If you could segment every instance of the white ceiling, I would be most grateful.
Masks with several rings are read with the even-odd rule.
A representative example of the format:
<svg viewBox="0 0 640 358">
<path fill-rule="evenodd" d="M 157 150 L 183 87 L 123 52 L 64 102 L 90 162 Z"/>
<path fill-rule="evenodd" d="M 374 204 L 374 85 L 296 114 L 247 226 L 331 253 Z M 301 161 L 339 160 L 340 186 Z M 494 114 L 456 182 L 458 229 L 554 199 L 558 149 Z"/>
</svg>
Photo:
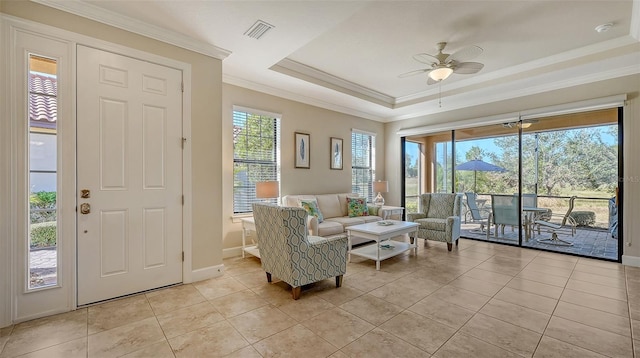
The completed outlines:
<svg viewBox="0 0 640 358">
<path fill-rule="evenodd" d="M 215 1 L 169 0 L 162 1 L 64 0 L 35 0 L 40 3 L 162 40 L 222 59 L 224 82 L 347 113 L 384 122 L 430 114 L 633 74 L 640 73 L 640 0 L 501 1 Z M 407 78 L 398 78 L 399 74 L 427 67 L 411 58 L 418 53 L 436 54 L 435 44 L 442 41 L 449 42 L 444 52 L 449 53 L 470 45 L 480 46 L 485 51 L 472 61 L 484 63 L 485 67 L 477 74 L 469 75 L 454 74 L 439 85 L 426 86 L 426 74 Z M 275 27 L 258 40 L 243 35 L 256 20 L 263 20 Z M 614 23 L 609 32 L 595 32 L 596 25 Z"/>
</svg>

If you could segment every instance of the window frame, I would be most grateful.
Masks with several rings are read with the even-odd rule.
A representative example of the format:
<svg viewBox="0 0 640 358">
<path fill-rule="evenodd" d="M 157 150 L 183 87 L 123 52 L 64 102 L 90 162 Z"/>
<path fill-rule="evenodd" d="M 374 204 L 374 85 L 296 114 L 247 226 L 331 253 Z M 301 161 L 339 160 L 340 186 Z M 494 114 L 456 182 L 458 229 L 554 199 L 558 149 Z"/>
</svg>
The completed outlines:
<svg viewBox="0 0 640 358">
<path fill-rule="evenodd" d="M 375 195 L 373 191 L 372 185 L 376 178 L 375 162 L 376 152 L 376 133 L 369 132 L 356 129 L 352 129 L 351 139 L 352 163 L 352 191 L 363 197 L 367 198 L 367 202 L 372 202 Z M 368 148 L 363 150 L 357 147 L 361 143 L 366 143 Z M 368 177 L 370 178 L 366 181 L 361 179 Z M 358 162 L 361 158 L 364 164 Z"/>
<path fill-rule="evenodd" d="M 280 181 L 281 173 L 281 115 L 269 112 L 238 106 L 233 106 L 232 115 L 233 157 L 233 182 L 232 186 L 233 194 L 232 204 L 233 208 L 233 216 L 248 216 L 252 214 L 251 204 L 255 202 L 262 202 L 266 201 L 275 204 L 278 202 L 278 198 L 268 199 L 260 199 L 256 198 L 255 187 L 255 183 L 259 181 Z M 272 139 L 274 144 L 270 152 L 271 159 L 260 156 L 260 147 L 254 152 L 248 152 L 244 154 L 244 158 L 238 155 L 236 144 L 239 138 L 243 138 L 248 141 L 252 138 L 263 138 L 260 136 L 256 137 L 251 135 L 247 132 L 243 134 L 238 127 L 241 121 L 248 121 L 251 116 L 258 117 L 260 123 L 257 125 L 262 126 L 263 122 L 272 121 L 273 135 Z M 247 169 L 246 178 L 243 179 L 244 185 L 237 185 L 238 179 L 237 166 L 253 167 L 252 170 Z M 261 169 L 265 167 L 270 168 L 269 170 Z"/>
<path fill-rule="evenodd" d="M 25 293 L 47 290 L 61 287 L 60 217 L 58 207 L 58 199 L 60 192 L 58 185 L 60 168 L 59 157 L 60 148 L 57 119 L 59 92 L 58 84 L 60 59 L 30 51 L 27 55 L 28 60 L 27 71 L 27 101 L 28 107 L 26 118 L 26 137 L 29 143 L 26 149 L 28 160 L 26 167 L 26 176 L 28 192 L 27 204 L 28 212 L 28 226 L 26 230 L 27 267 L 28 275 L 25 285 Z M 49 277 L 41 278 L 32 266 L 31 251 L 32 237 L 31 228 L 34 224 L 34 216 L 48 212 L 55 220 L 55 274 L 53 278 Z M 53 208 L 38 209 L 32 206 L 31 199 L 37 192 L 32 191 L 34 178 L 34 174 L 54 174 L 53 184 L 56 195 L 56 201 Z M 32 146 L 36 135 L 54 136 L 53 146 L 54 160 L 52 169 L 34 169 L 34 162 Z M 52 121 L 40 121 L 36 113 L 43 108 L 37 105 L 47 101 L 49 106 L 55 108 L 55 114 Z M 39 87 L 33 83 L 37 77 L 46 77 L 51 79 L 51 88 Z"/>
</svg>

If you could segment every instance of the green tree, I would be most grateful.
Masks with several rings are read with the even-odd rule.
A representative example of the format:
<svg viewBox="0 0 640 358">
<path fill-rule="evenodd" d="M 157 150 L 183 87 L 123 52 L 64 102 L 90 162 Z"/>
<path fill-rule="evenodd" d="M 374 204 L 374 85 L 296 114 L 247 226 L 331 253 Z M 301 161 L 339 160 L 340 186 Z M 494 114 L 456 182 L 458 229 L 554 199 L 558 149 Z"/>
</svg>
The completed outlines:
<svg viewBox="0 0 640 358">
<path fill-rule="evenodd" d="M 603 140 L 603 135 L 611 136 L 615 132 L 616 126 L 602 126 L 596 127 L 542 132 L 522 135 L 523 192 L 535 192 L 546 195 L 560 195 L 569 190 L 597 190 L 612 191 L 616 184 L 614 179 L 617 172 L 617 143 L 608 143 Z M 502 192 L 517 191 L 518 179 L 518 139 L 517 135 L 494 138 L 495 146 L 501 150 L 489 155 L 494 163 L 508 169 L 506 173 L 500 174 L 502 182 L 496 186 Z"/>
<path fill-rule="evenodd" d="M 477 160 L 483 160 L 484 157 L 486 153 L 483 149 L 477 146 L 472 146 L 467 152 L 465 155 L 466 161 Z"/>
<path fill-rule="evenodd" d="M 412 162 L 412 158 L 413 158 L 409 153 L 405 153 L 405 173 L 406 177 L 417 177 L 418 173 L 418 169 L 417 171 L 418 166 L 418 162 L 417 160 Z"/>
</svg>

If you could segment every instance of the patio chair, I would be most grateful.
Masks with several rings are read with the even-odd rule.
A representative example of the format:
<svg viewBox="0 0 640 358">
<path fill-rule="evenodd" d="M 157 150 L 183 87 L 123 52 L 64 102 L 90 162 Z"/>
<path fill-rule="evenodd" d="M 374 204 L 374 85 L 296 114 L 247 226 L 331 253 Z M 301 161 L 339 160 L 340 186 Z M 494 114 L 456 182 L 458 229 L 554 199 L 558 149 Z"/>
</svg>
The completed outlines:
<svg viewBox="0 0 640 358">
<path fill-rule="evenodd" d="M 461 220 L 460 216 L 461 210 L 461 201 L 462 195 L 458 194 L 436 193 L 420 194 L 420 207 L 422 212 L 416 213 L 407 213 L 407 221 L 419 223 L 420 225 L 415 237 L 431 240 L 446 242 L 448 251 L 451 251 L 453 242 L 458 246 L 458 240 L 460 236 L 461 224 Z M 412 235 L 411 242 L 413 243 L 415 239 Z"/>
<path fill-rule="evenodd" d="M 558 234 L 569 234 L 573 237 L 576 233 L 577 224 L 573 218 L 570 215 L 574 207 L 574 202 L 577 196 L 572 196 L 569 200 L 569 206 L 567 211 L 563 216 L 550 214 L 551 213 L 543 213 L 535 217 L 533 224 L 540 235 L 542 229 L 551 233 L 551 238 L 539 239 L 537 241 L 542 243 L 546 243 L 554 245 L 573 246 L 571 242 L 558 238 Z M 554 217 L 558 220 L 553 221 Z"/>
<path fill-rule="evenodd" d="M 491 211 L 486 208 L 478 208 L 477 203 L 477 194 L 473 192 L 465 192 L 467 210 L 464 216 L 465 218 L 465 224 L 469 219 L 472 223 L 476 223 L 480 225 L 479 233 L 485 233 L 485 225 L 488 226 L 489 218 L 491 215 Z"/>
<path fill-rule="evenodd" d="M 501 195 L 491 194 L 492 202 L 492 214 L 489 224 L 490 226 L 492 222 L 495 226 L 495 238 L 498 238 L 498 233 L 500 230 L 504 237 L 504 230 L 507 225 L 511 226 L 512 228 L 521 226 L 521 220 L 520 211 L 518 204 L 517 196 L 511 195 Z M 487 233 L 487 238 L 489 238 L 489 230 Z"/>
<path fill-rule="evenodd" d="M 308 214 L 305 209 L 297 207 L 279 207 L 273 204 L 259 203 L 253 203 L 253 210 L 256 229 L 256 233 L 262 266 L 266 273 L 267 281 L 271 282 L 274 275 L 291 286 L 293 299 L 297 300 L 300 296 L 302 286 L 332 277 L 336 277 L 336 287 L 341 287 L 344 273 L 346 274 L 348 242 L 347 236 L 343 234 L 330 237 L 312 236 L 308 234 L 307 219 Z"/>
<path fill-rule="evenodd" d="M 522 206 L 525 207 L 532 207 L 534 208 L 538 206 L 537 194 L 522 194 Z"/>
</svg>

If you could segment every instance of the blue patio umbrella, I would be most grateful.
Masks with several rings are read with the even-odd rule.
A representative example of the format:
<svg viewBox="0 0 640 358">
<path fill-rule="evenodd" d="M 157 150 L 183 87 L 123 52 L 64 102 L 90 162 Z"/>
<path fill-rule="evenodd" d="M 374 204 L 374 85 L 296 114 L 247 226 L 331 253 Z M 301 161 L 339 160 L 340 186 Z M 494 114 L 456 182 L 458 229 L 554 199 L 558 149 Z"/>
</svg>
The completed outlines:
<svg viewBox="0 0 640 358">
<path fill-rule="evenodd" d="M 497 165 L 488 163 L 478 159 L 476 159 L 457 165 L 454 170 L 474 171 L 474 192 L 476 192 L 476 181 L 477 171 L 490 172 L 504 172 L 507 170 Z"/>
</svg>

